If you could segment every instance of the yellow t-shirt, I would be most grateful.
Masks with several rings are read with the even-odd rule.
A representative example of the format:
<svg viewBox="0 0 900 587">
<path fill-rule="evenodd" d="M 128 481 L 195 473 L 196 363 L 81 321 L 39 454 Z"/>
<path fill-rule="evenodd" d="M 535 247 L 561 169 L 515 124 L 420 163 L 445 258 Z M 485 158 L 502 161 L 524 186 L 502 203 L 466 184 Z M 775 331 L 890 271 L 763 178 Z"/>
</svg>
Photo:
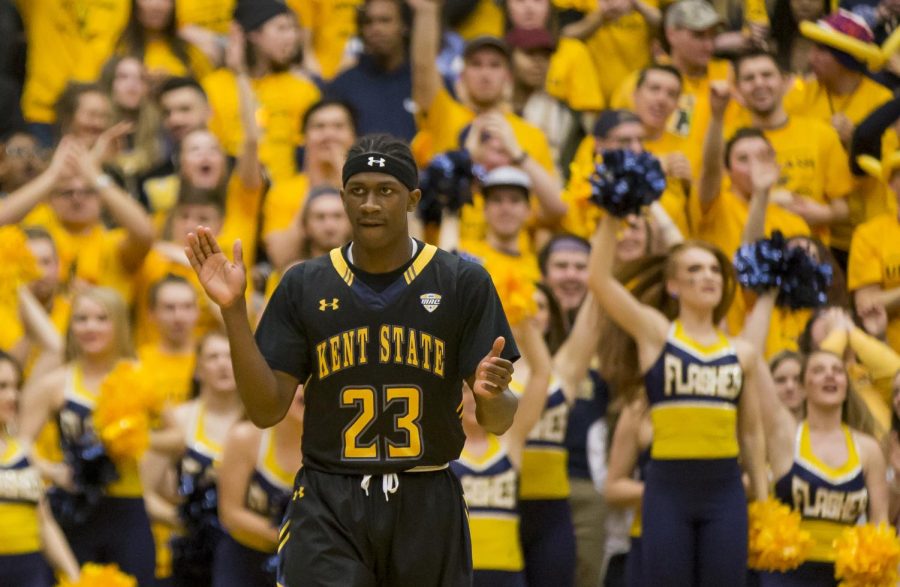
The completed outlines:
<svg viewBox="0 0 900 587">
<path fill-rule="evenodd" d="M 17 0 L 16 4 L 22 18 L 28 43 L 27 74 L 22 99 L 22 107 L 25 118 L 30 122 L 51 123 L 55 121 L 54 106 L 59 96 L 69 81 L 87 82 L 96 80 L 104 63 L 114 52 L 114 48 L 129 18 L 131 0 Z"/>
<path fill-rule="evenodd" d="M 432 150 L 428 158 L 435 154 L 461 148 L 460 135 L 464 128 L 476 117 L 474 112 L 452 98 L 442 87 L 429 107 L 417 116 L 417 124 L 421 132 L 426 133 Z M 522 149 L 533 159 L 550 173 L 555 174 L 551 152 L 542 131 L 515 114 L 508 111 L 505 115 Z M 485 223 L 483 215 L 483 200 L 480 194 L 473 194 L 473 204 L 464 206 L 460 212 L 460 240 L 483 240 L 485 233 Z M 532 199 L 532 209 L 537 207 L 536 197 Z"/>
<path fill-rule="evenodd" d="M 843 113 L 854 125 L 858 125 L 874 110 L 892 98 L 890 90 L 863 75 L 860 83 L 853 92 L 845 96 L 836 96 L 829 93 L 814 77 L 804 78 L 797 78 L 792 88 L 785 97 L 784 102 L 787 113 L 811 117 L 830 125 L 833 114 Z M 855 178 L 854 185 L 848 200 L 850 211 L 849 221 L 832 226 L 832 244 L 846 250 L 852 236 L 853 228 L 885 210 L 882 204 L 886 196 L 883 184 L 869 177 Z"/>
<path fill-rule="evenodd" d="M 590 192 L 589 178 L 594 172 L 595 146 L 596 142 L 593 135 L 588 135 L 580 143 L 570 168 L 570 177 L 562 198 L 569 206 L 562 227 L 567 231 L 588 239 L 595 228 L 600 216 L 599 208 L 585 200 L 586 194 Z M 683 181 L 667 178 L 667 187 L 658 201 L 686 239 L 693 234 L 689 212 L 689 200 Z M 686 141 L 678 136 L 666 131 L 661 137 L 644 143 L 646 150 L 659 158 L 674 152 L 684 152 L 687 147 Z"/>
<path fill-rule="evenodd" d="M 99 224 L 82 234 L 73 234 L 64 228 L 53 213 L 47 214 L 49 207 L 39 206 L 23 220 L 23 225 L 40 226 L 46 229 L 53 239 L 59 259 L 61 279 L 65 285 L 70 284 L 75 277 L 92 285 L 110 287 L 118 291 L 125 301 L 130 303 L 133 294 L 132 275 L 122 264 L 120 250 L 127 233 L 123 228 L 107 229 Z"/>
<path fill-rule="evenodd" d="M 178 0 L 175 4 L 177 26 L 196 25 L 221 35 L 227 34 L 234 10 L 235 0 Z"/>
<path fill-rule="evenodd" d="M 191 399 L 192 383 L 196 357 L 194 352 L 182 354 L 168 354 L 158 345 L 147 344 L 138 348 L 137 355 L 143 369 L 154 377 L 155 388 L 162 391 L 169 405 L 178 405 Z"/>
<path fill-rule="evenodd" d="M 710 242 L 721 249 L 729 258 L 733 258 L 741 243 L 741 236 L 749 214 L 749 202 L 732 191 L 723 187 L 722 192 L 702 214 L 697 225 L 696 238 Z M 804 219 L 771 202 L 767 207 L 765 218 L 765 233 L 768 237 L 776 230 L 781 231 L 786 238 L 810 235 L 810 229 Z"/>
<path fill-rule="evenodd" d="M 895 215 L 884 214 L 868 221 L 857 228 L 852 240 L 848 265 L 848 289 L 852 291 L 871 285 L 879 285 L 886 290 L 900 287 L 900 222 Z M 895 351 L 900 352 L 900 315 L 889 316 L 887 332 L 887 341 Z"/>
<path fill-rule="evenodd" d="M 320 92 L 313 83 L 289 72 L 266 75 L 251 81 L 258 107 L 255 120 L 260 130 L 259 157 L 274 181 L 296 173 L 295 150 L 301 143 L 301 124 L 303 115 L 310 106 L 320 98 Z M 202 84 L 208 96 L 213 114 L 209 123 L 210 130 L 218 137 L 227 153 L 232 156 L 238 156 L 243 138 L 236 78 L 228 69 L 219 69 L 204 78 Z"/>
<path fill-rule="evenodd" d="M 207 57 L 195 47 L 188 45 L 187 52 L 189 63 L 185 64 L 172 50 L 168 43 L 161 39 L 153 39 L 146 44 L 143 62 L 148 72 L 153 75 L 172 76 L 191 76 L 200 80 L 212 71 L 212 66 Z"/>
<path fill-rule="evenodd" d="M 503 13 L 495 0 L 479 0 L 478 4 L 466 20 L 457 27 L 456 32 L 465 40 L 469 40 L 480 36 L 489 35 L 501 38 L 504 34 L 504 18 Z"/>
<path fill-rule="evenodd" d="M 729 62 L 722 60 L 714 60 L 709 63 L 706 76 L 696 77 L 682 76 L 683 86 L 676 110 L 672 114 L 668 123 L 668 130 L 675 135 L 685 138 L 685 153 L 690 161 L 695 177 L 699 177 L 702 155 L 702 148 L 710 118 L 709 91 L 711 81 L 728 81 L 731 77 L 731 68 Z M 618 109 L 634 109 L 633 95 L 636 88 L 639 71 L 634 71 L 618 86 L 610 102 L 610 107 Z M 725 113 L 725 128 L 736 128 L 744 109 L 733 100 L 728 106 Z"/>
<path fill-rule="evenodd" d="M 308 177 L 303 173 L 299 173 L 293 176 L 274 183 L 267 193 L 263 207 L 263 219 L 262 236 L 267 236 L 273 232 L 287 228 L 302 208 L 310 188 Z"/>
<path fill-rule="evenodd" d="M 628 13 L 609 23 L 602 25 L 586 42 L 600 75 L 601 91 L 607 102 L 611 101 L 613 94 L 619 86 L 629 75 L 648 65 L 651 61 L 651 42 L 653 38 L 653 32 L 642 15 L 635 10 Z M 658 0 L 649 0 L 647 4 L 654 7 L 660 6 Z"/>
<path fill-rule="evenodd" d="M 807 197 L 819 203 L 828 204 L 831 200 L 846 197 L 851 191 L 853 183 L 847 156 L 834 129 L 818 120 L 800 116 L 791 116 L 786 124 L 779 129 L 763 131 L 776 153 L 776 157 L 782 172 L 777 186 L 788 190 L 797 195 Z M 813 233 L 827 244 L 831 244 L 829 227 L 813 227 Z"/>
<path fill-rule="evenodd" d="M 545 87 L 548 94 L 560 100 L 576 111 L 598 111 L 603 109 L 605 102 L 601 90 L 599 76 L 596 66 L 585 44 L 575 39 L 560 38 L 557 47 L 550 60 Z"/>
<path fill-rule="evenodd" d="M 133 278 L 134 292 L 135 339 L 138 346 L 159 342 L 159 331 L 149 315 L 149 292 L 154 284 L 169 274 L 183 277 L 194 286 L 201 314 L 194 334 L 199 336 L 218 325 L 211 300 L 207 297 L 194 271 L 186 262 L 173 261 L 156 250 L 151 250 L 140 269 Z M 236 173 L 231 175 L 228 186 L 223 225 L 216 238 L 227 257 L 232 258 L 234 240 L 241 239 L 244 261 L 248 268 L 254 264 L 257 247 L 257 236 L 263 188 L 250 189 L 243 185 Z M 252 292 L 252 288 L 248 288 L 248 297 Z"/>
<path fill-rule="evenodd" d="M 313 34 L 312 41 L 315 56 L 320 66 L 322 79 L 327 81 L 338 74 L 344 61 L 347 42 L 357 34 L 357 22 L 356 11 L 363 5 L 363 0 L 287 0 L 287 4 L 298 16 L 301 25 Z"/>
</svg>

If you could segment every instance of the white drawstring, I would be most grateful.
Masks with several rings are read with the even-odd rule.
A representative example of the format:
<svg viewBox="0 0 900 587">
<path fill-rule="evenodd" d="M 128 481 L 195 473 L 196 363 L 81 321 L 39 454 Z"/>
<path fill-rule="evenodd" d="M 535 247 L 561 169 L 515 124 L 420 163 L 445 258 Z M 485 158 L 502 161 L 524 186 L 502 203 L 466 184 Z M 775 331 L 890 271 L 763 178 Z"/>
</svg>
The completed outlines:
<svg viewBox="0 0 900 587">
<path fill-rule="evenodd" d="M 382 475 L 382 488 L 386 501 L 389 501 L 389 495 L 396 493 L 399 487 L 399 476 L 395 473 Z M 360 486 L 367 496 L 369 496 L 369 488 L 372 476 L 373 475 L 364 475 L 361 482 Z"/>
</svg>

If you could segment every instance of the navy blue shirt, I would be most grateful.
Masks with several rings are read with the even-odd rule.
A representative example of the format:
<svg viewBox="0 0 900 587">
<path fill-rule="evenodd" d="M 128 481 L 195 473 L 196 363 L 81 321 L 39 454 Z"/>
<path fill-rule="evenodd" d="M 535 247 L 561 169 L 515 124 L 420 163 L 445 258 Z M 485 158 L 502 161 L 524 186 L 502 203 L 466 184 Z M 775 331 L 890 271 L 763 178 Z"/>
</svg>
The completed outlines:
<svg viewBox="0 0 900 587">
<path fill-rule="evenodd" d="M 362 54 L 357 65 L 338 76 L 325 89 L 326 98 L 337 99 L 347 102 L 352 106 L 358 117 L 358 136 L 373 133 L 387 133 L 410 142 L 416 133 L 416 126 L 414 121 L 411 95 L 412 87 L 411 66 L 408 60 L 395 70 L 387 71 L 380 68 L 371 57 Z"/>
<path fill-rule="evenodd" d="M 587 444 L 589 430 L 596 421 L 605 417 L 609 398 L 609 389 L 606 383 L 595 370 L 590 370 L 589 375 L 593 385 L 593 392 L 590 398 L 578 397 L 572 406 L 569 415 L 566 437 L 564 442 L 568 452 L 568 473 L 570 478 L 591 479 L 590 468 L 588 463 Z"/>
</svg>

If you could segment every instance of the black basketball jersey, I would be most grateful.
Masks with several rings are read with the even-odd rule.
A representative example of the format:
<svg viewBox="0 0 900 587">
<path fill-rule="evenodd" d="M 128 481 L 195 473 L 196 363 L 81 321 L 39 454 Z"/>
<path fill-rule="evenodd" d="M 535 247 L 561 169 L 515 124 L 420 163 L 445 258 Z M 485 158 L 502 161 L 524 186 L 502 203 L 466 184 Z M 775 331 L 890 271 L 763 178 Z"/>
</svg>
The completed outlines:
<svg viewBox="0 0 900 587">
<path fill-rule="evenodd" d="M 465 439 L 461 424 L 463 378 L 472 375 L 498 335 L 507 338 L 502 357 L 514 360 L 519 356 L 496 292 L 487 272 L 480 266 L 420 242 L 417 255 L 398 279 L 379 293 L 356 276 L 345 258 L 347 246 L 289 269 L 273 295 L 256 332 L 257 343 L 271 368 L 292 375 L 305 384 L 305 410 L 303 440 L 304 466 L 328 472 L 355 474 L 399 472 L 418 466 L 439 465 L 458 459 Z"/>
</svg>

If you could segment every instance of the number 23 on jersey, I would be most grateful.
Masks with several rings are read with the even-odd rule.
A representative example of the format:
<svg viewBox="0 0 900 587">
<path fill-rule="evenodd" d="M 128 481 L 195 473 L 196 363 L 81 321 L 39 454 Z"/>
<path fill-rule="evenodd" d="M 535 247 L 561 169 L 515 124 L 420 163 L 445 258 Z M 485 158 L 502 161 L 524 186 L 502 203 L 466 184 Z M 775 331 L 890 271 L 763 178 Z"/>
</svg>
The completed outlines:
<svg viewBox="0 0 900 587">
<path fill-rule="evenodd" d="M 423 454 L 421 429 L 420 425 L 422 392 L 419 387 L 408 385 L 386 385 L 379 391 L 370 386 L 353 386 L 342 388 L 340 395 L 340 407 L 346 409 L 357 409 L 357 415 L 344 430 L 342 436 L 343 441 L 342 458 L 346 460 L 417 459 Z M 382 416 L 393 417 L 393 427 L 390 435 L 376 435 L 366 443 L 362 439 L 372 426 Z M 391 416 L 385 414 L 399 405 L 399 413 Z"/>
</svg>

